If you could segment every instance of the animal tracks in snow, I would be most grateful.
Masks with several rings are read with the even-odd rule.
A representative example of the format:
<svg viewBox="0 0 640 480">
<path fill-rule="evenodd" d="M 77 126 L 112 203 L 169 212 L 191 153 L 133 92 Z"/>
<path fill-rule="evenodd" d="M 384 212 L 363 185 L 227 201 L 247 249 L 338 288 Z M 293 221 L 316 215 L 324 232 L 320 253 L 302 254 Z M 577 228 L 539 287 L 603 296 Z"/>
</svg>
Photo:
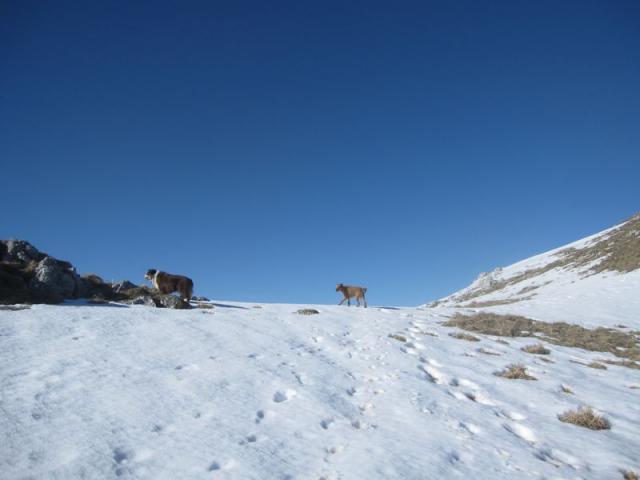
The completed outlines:
<svg viewBox="0 0 640 480">
<path fill-rule="evenodd" d="M 273 401 L 276 403 L 282 403 L 287 402 L 294 398 L 297 394 L 296 390 L 291 389 L 288 389 L 284 390 L 277 390 L 273 396 Z"/>
</svg>

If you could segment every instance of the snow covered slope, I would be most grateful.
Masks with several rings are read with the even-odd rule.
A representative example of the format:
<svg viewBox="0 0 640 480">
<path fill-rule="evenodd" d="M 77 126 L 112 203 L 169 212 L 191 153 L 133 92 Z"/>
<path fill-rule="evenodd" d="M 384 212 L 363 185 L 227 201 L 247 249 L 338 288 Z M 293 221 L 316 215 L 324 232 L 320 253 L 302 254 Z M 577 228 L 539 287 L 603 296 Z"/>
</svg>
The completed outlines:
<svg viewBox="0 0 640 480">
<path fill-rule="evenodd" d="M 531 340 L 510 338 L 508 345 L 484 334 L 474 343 L 449 336 L 457 330 L 440 324 L 457 308 L 411 309 L 314 306 L 320 314 L 305 316 L 294 313 L 300 306 L 274 305 L 219 304 L 215 309 L 179 311 L 137 306 L 41 305 L 20 311 L 0 311 L 0 478 L 5 479 L 323 479 L 432 479 L 455 478 L 492 479 L 620 479 L 620 469 L 640 469 L 640 371 L 616 366 L 601 371 L 584 365 L 610 355 L 550 345 L 549 362 L 519 349 Z M 587 404 L 610 418 L 611 430 L 593 431 L 558 421 L 557 414 Z M 525 364 L 537 381 L 508 380 L 493 374 L 514 362 Z"/>
<path fill-rule="evenodd" d="M 592 327 L 626 324 L 640 330 L 640 213 L 621 224 L 607 230 L 565 246 L 530 258 L 504 268 L 481 274 L 469 287 L 431 304 L 431 306 L 451 306 L 485 310 L 500 313 L 514 313 L 545 321 L 564 321 Z"/>
</svg>

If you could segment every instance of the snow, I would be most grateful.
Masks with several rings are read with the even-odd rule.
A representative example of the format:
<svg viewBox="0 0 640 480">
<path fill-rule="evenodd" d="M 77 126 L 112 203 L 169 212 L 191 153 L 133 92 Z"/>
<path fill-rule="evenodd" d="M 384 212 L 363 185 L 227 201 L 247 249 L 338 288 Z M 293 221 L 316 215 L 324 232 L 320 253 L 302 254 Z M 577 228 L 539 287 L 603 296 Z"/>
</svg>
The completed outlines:
<svg viewBox="0 0 640 480">
<path fill-rule="evenodd" d="M 491 272 L 481 274 L 471 285 L 438 301 L 438 305 L 452 307 L 472 307 L 467 310 L 520 315 L 546 322 L 564 322 L 581 325 L 587 328 L 626 326 L 640 331 L 640 270 L 624 273 L 605 271 L 594 275 L 588 270 L 602 259 L 598 259 L 592 264 L 576 268 L 572 266 L 558 267 L 492 291 L 490 287 L 496 283 L 514 278 L 520 274 L 542 268 L 559 259 L 557 254 L 566 249 L 582 249 L 616 229 L 621 227 L 624 223 L 572 243 L 526 259 L 509 266 L 498 268 Z M 503 304 L 487 306 L 473 306 L 473 304 L 482 305 L 488 302 L 503 302 Z M 464 295 L 474 292 L 482 294 L 465 299 Z"/>
<path fill-rule="evenodd" d="M 142 306 L 39 305 L 22 311 L 0 311 L 0 432 L 4 440 L 0 452 L 2 479 L 110 479 L 285 479 L 465 478 L 484 479 L 543 478 L 588 479 L 621 478 L 620 469 L 640 469 L 640 371 L 615 366 L 600 371 L 582 365 L 612 355 L 548 345 L 552 364 L 519 349 L 532 339 L 508 339 L 509 345 L 496 342 L 496 337 L 479 335 L 481 342 L 469 342 L 448 336 L 457 330 L 440 324 L 460 308 L 364 308 L 317 305 L 260 305 L 219 302 L 214 310 L 175 311 Z M 592 431 L 558 421 L 557 415 L 586 404 L 610 418 L 612 430 Z M 524 363 L 537 381 L 509 380 L 493 375 L 510 363 Z M 638 325 L 638 314 L 615 318 L 615 322 Z M 318 309 L 319 315 L 306 316 L 294 314 L 301 307 Z M 573 396 L 562 392 L 562 385 L 572 388 Z"/>
</svg>

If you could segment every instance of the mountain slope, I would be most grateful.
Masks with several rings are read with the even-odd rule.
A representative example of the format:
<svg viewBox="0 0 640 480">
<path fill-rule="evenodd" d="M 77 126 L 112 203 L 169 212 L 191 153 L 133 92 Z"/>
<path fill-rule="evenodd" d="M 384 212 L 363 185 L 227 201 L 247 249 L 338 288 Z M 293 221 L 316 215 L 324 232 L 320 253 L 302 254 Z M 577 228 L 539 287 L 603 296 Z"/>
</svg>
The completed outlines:
<svg viewBox="0 0 640 480">
<path fill-rule="evenodd" d="M 640 222 L 640 213 L 612 228 L 557 249 L 530 258 L 506 267 L 482 274 L 468 287 L 431 304 L 435 306 L 462 307 L 506 313 L 516 313 L 546 321 L 563 321 L 591 326 L 616 326 L 623 318 L 632 317 L 634 328 L 640 328 L 640 315 L 633 315 L 640 313 Z"/>
<path fill-rule="evenodd" d="M 532 355 L 520 349 L 532 341 L 522 338 L 499 343 L 495 337 L 478 334 L 475 342 L 449 336 L 459 330 L 441 324 L 459 309 L 442 307 L 434 309 L 358 308 L 315 306 L 319 315 L 297 315 L 295 305 L 217 304 L 216 309 L 176 311 L 142 306 L 96 306 L 78 304 L 57 306 L 39 305 L 20 311 L 0 310 L 0 433 L 4 441 L 0 456 L 1 478 L 262 479 L 381 479 L 468 478 L 481 479 L 546 478 L 585 479 L 622 478 L 619 469 L 640 469 L 640 449 L 638 392 L 640 371 L 613 365 L 606 370 L 585 367 L 598 359 L 617 359 L 613 355 L 551 345 L 549 356 Z M 588 404 L 611 420 L 611 430 L 593 431 L 559 421 L 558 414 Z M 536 380 L 509 380 L 493 374 L 514 363 L 522 363 Z"/>
</svg>

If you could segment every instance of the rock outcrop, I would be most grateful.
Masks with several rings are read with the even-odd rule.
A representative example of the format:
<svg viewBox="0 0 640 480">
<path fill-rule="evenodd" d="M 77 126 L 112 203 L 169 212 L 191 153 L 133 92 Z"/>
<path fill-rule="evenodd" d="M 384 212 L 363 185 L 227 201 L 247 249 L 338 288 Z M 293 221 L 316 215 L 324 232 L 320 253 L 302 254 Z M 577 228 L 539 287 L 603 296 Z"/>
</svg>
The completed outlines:
<svg viewBox="0 0 640 480">
<path fill-rule="evenodd" d="M 87 298 L 93 303 L 104 303 L 112 301 L 153 306 L 163 308 L 185 309 L 190 307 L 189 303 L 173 295 L 162 295 L 156 290 L 134 284 L 126 280 L 110 283 L 105 282 L 102 278 L 94 274 L 78 275 L 74 266 L 69 262 L 52 257 L 38 250 L 28 242 L 23 240 L 0 240 L 0 305 L 44 303 L 53 304 L 69 299 Z"/>
</svg>

